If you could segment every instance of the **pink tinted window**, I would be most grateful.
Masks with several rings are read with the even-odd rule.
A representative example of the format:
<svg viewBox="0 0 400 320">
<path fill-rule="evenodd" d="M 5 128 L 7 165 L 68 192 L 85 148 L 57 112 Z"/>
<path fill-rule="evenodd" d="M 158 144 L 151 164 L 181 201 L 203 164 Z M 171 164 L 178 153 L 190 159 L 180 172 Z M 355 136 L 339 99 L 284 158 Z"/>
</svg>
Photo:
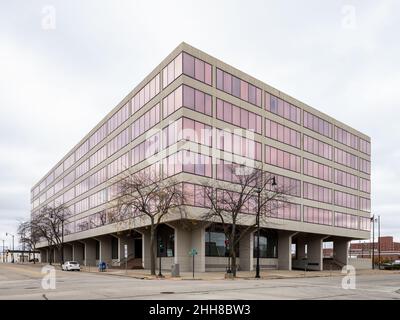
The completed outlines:
<svg viewBox="0 0 400 320">
<path fill-rule="evenodd" d="M 184 86 L 183 93 L 183 105 L 186 107 L 193 109 L 194 107 L 194 103 L 195 99 L 194 94 L 194 89 L 190 87 L 186 86 Z"/>
<path fill-rule="evenodd" d="M 248 116 L 249 114 L 247 110 L 241 109 L 240 112 L 241 119 L 240 124 L 240 126 L 247 129 L 248 127 L 249 129 Z"/>
<path fill-rule="evenodd" d="M 219 69 L 218 68 L 216 72 L 217 74 L 217 89 L 222 90 L 223 90 L 223 71 Z"/>
<path fill-rule="evenodd" d="M 247 101 L 248 99 L 248 83 L 244 81 L 241 80 L 240 83 L 241 89 L 241 93 L 240 95 L 242 99 Z"/>
<path fill-rule="evenodd" d="M 194 57 L 191 56 L 185 53 L 183 53 L 183 73 L 191 77 L 195 77 L 195 66 Z"/>
<path fill-rule="evenodd" d="M 212 85 L 212 69 L 211 65 L 210 65 L 206 63 L 205 64 L 205 83 L 209 84 L 207 85 Z"/>
<path fill-rule="evenodd" d="M 240 108 L 236 107 L 237 106 L 232 105 L 232 123 L 235 125 L 240 126 Z"/>
<path fill-rule="evenodd" d="M 205 114 L 206 114 L 210 116 L 212 115 L 212 97 L 209 95 L 205 94 Z"/>
<path fill-rule="evenodd" d="M 205 111 L 205 97 L 204 93 L 197 90 L 195 90 L 195 110 L 199 112 L 204 113 Z"/>
<path fill-rule="evenodd" d="M 204 82 L 205 77 L 204 70 L 204 62 L 198 59 L 195 59 L 195 78 L 200 81 L 203 82 Z"/>
<path fill-rule="evenodd" d="M 248 113 L 249 115 L 249 119 L 248 128 L 254 130 L 256 132 L 257 132 L 256 115 L 254 113 L 250 112 Z"/>
<path fill-rule="evenodd" d="M 224 120 L 223 113 L 224 109 L 223 111 L 223 101 L 219 99 L 217 99 L 217 118 L 221 120 Z"/>
<path fill-rule="evenodd" d="M 224 73 L 224 77 L 223 90 L 228 93 L 231 94 L 232 86 L 232 76 L 230 74 L 226 73 Z"/>
<path fill-rule="evenodd" d="M 232 122 L 232 105 L 226 102 L 223 102 L 224 112 L 224 120 L 228 122 Z"/>
<path fill-rule="evenodd" d="M 232 76 L 232 94 L 237 97 L 240 97 L 241 90 L 240 85 L 240 79 L 236 78 L 237 77 Z"/>
</svg>

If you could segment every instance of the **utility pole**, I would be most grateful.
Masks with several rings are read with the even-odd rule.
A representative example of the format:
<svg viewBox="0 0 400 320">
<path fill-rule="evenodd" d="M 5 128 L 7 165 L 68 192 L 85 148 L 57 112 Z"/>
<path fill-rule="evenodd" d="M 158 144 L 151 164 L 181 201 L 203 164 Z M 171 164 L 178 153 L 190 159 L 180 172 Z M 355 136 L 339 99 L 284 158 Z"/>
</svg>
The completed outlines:
<svg viewBox="0 0 400 320">
<path fill-rule="evenodd" d="M 6 236 L 12 236 L 12 263 L 15 263 L 14 256 L 14 237 L 16 237 L 12 234 L 8 233 L 6 233 Z"/>
<path fill-rule="evenodd" d="M 380 215 L 378 215 L 378 266 L 380 271 L 381 267 L 381 256 L 380 251 L 381 253 L 381 248 L 379 247 L 381 247 L 380 243 L 381 245 L 380 232 Z"/>
</svg>

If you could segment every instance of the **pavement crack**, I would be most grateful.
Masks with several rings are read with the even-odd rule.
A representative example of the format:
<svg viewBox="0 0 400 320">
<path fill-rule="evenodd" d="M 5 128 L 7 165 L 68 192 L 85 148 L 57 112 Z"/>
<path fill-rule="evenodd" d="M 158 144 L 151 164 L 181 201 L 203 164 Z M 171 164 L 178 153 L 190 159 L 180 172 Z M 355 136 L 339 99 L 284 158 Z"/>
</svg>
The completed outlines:
<svg viewBox="0 0 400 320">
<path fill-rule="evenodd" d="M 45 300 L 49 300 L 46 295 L 47 294 L 42 294 L 42 295 Z"/>
</svg>

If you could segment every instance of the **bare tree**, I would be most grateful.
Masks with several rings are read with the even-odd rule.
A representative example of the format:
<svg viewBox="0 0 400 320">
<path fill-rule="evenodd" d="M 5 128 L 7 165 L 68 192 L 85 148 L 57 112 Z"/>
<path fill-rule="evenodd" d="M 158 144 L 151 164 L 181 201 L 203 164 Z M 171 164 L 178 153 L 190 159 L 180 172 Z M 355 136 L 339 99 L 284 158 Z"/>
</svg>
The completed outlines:
<svg viewBox="0 0 400 320">
<path fill-rule="evenodd" d="M 37 244 L 40 240 L 41 236 L 40 232 L 31 221 L 26 221 L 24 222 L 20 222 L 19 226 L 18 227 L 18 231 L 17 231 L 20 238 L 21 243 L 26 244 L 27 244 L 28 247 L 30 251 L 36 251 L 36 246 Z M 33 255 L 33 262 L 35 263 L 36 261 L 35 256 L 35 252 Z"/>
<path fill-rule="evenodd" d="M 221 224 L 227 240 L 229 257 L 228 267 L 234 276 L 236 276 L 236 250 L 242 237 L 248 232 L 257 226 L 256 212 L 260 210 L 260 217 L 264 220 L 269 217 L 281 207 L 285 206 L 288 196 L 290 192 L 289 188 L 283 185 L 278 185 L 274 176 L 261 170 L 261 168 L 250 168 L 233 164 L 228 168 L 234 184 L 214 180 L 205 184 L 204 192 L 210 207 L 209 211 L 204 215 L 204 219 L 213 221 Z"/>
<path fill-rule="evenodd" d="M 50 265 L 52 262 L 52 252 L 54 249 L 58 249 L 60 263 L 64 262 L 63 261 L 64 229 L 64 223 L 70 215 L 68 207 L 63 204 L 58 204 L 54 206 L 44 206 L 41 210 L 36 216 L 32 218 L 31 222 L 31 226 L 34 231 L 42 238 L 47 240 L 50 252 Z"/>
<path fill-rule="evenodd" d="M 136 173 L 126 173 L 117 183 L 116 204 L 111 218 L 120 221 L 133 220 L 139 216 L 144 216 L 150 221 L 150 246 L 151 250 L 150 261 L 151 276 L 156 274 L 156 255 L 157 251 L 156 242 L 156 232 L 159 225 L 165 220 L 166 216 L 174 210 L 180 211 L 184 200 L 184 196 L 181 185 L 171 178 L 167 178 L 158 173 L 141 171 Z"/>
</svg>

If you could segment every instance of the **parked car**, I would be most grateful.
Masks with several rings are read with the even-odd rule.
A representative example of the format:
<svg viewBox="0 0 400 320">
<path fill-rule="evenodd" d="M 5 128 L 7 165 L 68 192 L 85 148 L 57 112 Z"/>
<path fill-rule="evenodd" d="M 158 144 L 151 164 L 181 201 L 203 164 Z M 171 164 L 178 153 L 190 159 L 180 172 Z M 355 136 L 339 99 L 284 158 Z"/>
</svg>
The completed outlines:
<svg viewBox="0 0 400 320">
<path fill-rule="evenodd" d="M 65 271 L 80 271 L 80 266 L 78 262 L 74 261 L 67 261 L 63 264 L 62 265 L 62 270 Z"/>
</svg>

